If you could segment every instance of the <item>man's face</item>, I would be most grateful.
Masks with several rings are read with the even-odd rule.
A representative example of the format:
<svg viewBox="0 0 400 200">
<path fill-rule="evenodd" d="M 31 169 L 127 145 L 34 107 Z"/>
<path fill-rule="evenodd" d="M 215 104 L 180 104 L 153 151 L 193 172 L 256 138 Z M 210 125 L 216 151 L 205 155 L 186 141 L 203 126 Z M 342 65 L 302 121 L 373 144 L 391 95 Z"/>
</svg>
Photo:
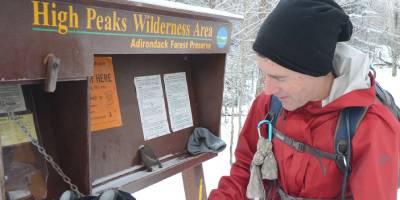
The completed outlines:
<svg viewBox="0 0 400 200">
<path fill-rule="evenodd" d="M 267 58 L 262 58 L 258 56 L 257 57 L 258 66 L 264 75 L 265 79 L 265 87 L 264 92 L 270 95 L 273 95 L 279 98 L 282 103 L 282 105 L 286 110 L 291 111 L 295 110 L 298 108 L 315 99 L 316 95 L 316 88 L 320 86 L 323 80 L 319 77 L 314 77 L 296 72 L 283 67 Z"/>
</svg>

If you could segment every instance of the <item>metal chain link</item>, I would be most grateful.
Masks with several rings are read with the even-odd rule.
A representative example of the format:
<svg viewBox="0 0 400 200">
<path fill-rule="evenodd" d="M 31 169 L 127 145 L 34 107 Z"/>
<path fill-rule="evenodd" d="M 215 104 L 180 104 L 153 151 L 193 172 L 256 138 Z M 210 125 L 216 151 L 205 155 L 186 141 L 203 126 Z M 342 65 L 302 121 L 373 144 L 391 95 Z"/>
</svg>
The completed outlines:
<svg viewBox="0 0 400 200">
<path fill-rule="evenodd" d="M 64 182 L 68 184 L 71 190 L 75 192 L 78 196 L 78 197 L 82 197 L 83 195 L 78 189 L 76 185 L 72 183 L 70 178 L 64 173 L 60 167 L 54 160 L 39 143 L 37 139 L 35 139 L 23 123 L 16 117 L 15 118 L 14 112 L 10 111 L 15 109 L 7 109 L 7 112 L 8 116 L 11 120 L 15 121 L 17 125 L 21 128 L 22 132 L 29 138 L 31 142 L 38 150 L 44 157 L 47 162 L 50 163 L 53 168 L 62 178 Z M 5 106 L 4 102 L 0 102 L 0 106 Z"/>
</svg>

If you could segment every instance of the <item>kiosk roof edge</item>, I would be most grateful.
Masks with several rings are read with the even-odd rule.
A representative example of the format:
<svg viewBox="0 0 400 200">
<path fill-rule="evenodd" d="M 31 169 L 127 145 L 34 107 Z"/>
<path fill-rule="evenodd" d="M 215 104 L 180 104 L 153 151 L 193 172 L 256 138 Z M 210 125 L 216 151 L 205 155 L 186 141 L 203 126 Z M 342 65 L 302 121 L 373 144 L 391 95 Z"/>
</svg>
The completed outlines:
<svg viewBox="0 0 400 200">
<path fill-rule="evenodd" d="M 192 14 L 203 15 L 209 17 L 219 17 L 224 18 L 230 20 L 243 20 L 243 16 L 224 11 L 214 9 L 203 7 L 190 5 L 178 2 L 174 2 L 163 0 L 126 0 L 127 2 L 131 2 L 137 4 L 135 5 L 142 6 L 147 7 L 147 6 L 158 9 L 164 9 L 166 8 L 171 9 L 177 12 L 188 14 Z"/>
</svg>

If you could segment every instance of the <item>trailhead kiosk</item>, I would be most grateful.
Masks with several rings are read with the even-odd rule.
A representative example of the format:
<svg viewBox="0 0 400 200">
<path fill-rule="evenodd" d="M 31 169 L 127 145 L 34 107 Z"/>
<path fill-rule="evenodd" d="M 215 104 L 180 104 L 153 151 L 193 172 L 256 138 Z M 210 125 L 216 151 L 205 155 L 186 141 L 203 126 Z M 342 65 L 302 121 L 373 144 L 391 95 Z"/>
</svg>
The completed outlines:
<svg viewBox="0 0 400 200">
<path fill-rule="evenodd" d="M 173 175 L 182 172 L 187 199 L 206 199 L 202 163 L 217 154 L 206 153 L 195 156 L 188 156 L 186 149 L 187 140 L 195 127 L 205 127 L 219 137 L 219 131 L 223 92 L 225 61 L 231 41 L 231 20 L 239 20 L 240 16 L 204 8 L 200 9 L 171 2 L 166 5 L 120 0 L 67 1 L 5 0 L 0 9 L 0 123 L 1 145 L 0 181 L 2 198 L 15 199 L 57 199 L 65 190 L 72 189 L 84 194 L 98 194 L 109 189 L 116 188 L 132 193 Z M 163 166 L 150 171 L 142 164 L 138 150 L 143 145 L 150 148 Z"/>
</svg>

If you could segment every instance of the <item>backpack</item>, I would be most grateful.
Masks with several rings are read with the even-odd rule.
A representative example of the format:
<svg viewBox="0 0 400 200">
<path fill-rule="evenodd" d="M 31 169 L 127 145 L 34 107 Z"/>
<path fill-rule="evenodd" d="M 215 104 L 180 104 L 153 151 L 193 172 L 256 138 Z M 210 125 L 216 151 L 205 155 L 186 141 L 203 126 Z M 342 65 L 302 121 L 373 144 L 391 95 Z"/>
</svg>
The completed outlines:
<svg viewBox="0 0 400 200">
<path fill-rule="evenodd" d="M 344 175 L 341 192 L 341 198 L 345 200 L 345 197 L 347 182 L 351 169 L 350 160 L 352 151 L 351 142 L 354 135 L 359 124 L 362 120 L 368 109 L 368 107 L 348 107 L 341 110 L 339 118 L 335 132 L 334 141 L 335 154 L 321 151 L 301 142 L 297 141 L 274 129 L 274 136 L 286 144 L 300 152 L 306 152 L 319 158 L 323 157 L 331 160 L 335 160 L 337 166 Z M 392 96 L 389 92 L 385 90 L 375 81 L 375 86 L 376 98 L 393 113 L 393 114 L 400 122 L 400 108 L 396 105 Z M 271 96 L 269 111 L 266 118 L 270 121 L 274 127 L 282 109 L 281 103 L 277 97 Z M 400 175 L 398 181 L 400 186 Z"/>
</svg>

